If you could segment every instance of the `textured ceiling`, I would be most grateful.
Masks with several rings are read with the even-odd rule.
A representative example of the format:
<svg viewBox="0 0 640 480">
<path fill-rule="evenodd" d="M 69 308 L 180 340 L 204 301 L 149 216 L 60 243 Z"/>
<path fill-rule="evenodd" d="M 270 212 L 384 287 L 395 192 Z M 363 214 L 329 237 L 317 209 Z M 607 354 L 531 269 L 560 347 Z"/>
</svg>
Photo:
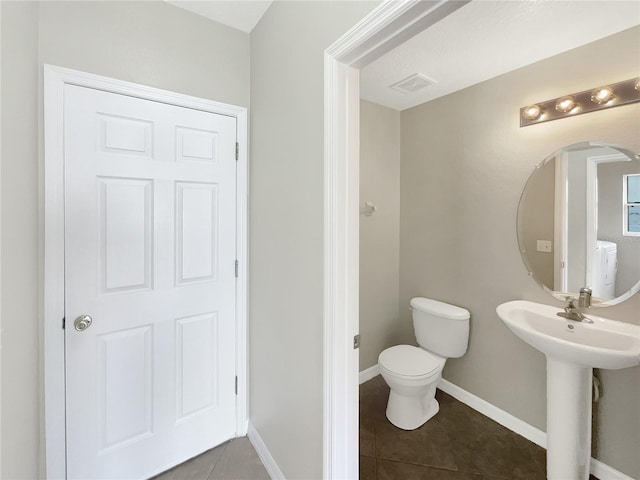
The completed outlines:
<svg viewBox="0 0 640 480">
<path fill-rule="evenodd" d="M 361 71 L 361 98 L 399 110 L 412 107 L 585 44 L 640 24 L 640 1 L 564 1 L 554 0 L 512 1 L 474 0 L 434 25 L 365 67 Z M 403 93 L 389 86 L 417 73 L 437 82 L 412 93 Z"/>
<path fill-rule="evenodd" d="M 250 33 L 271 4 L 273 0 L 164 0 L 169 3 L 192 12 L 211 19 L 247 33 Z"/>
</svg>

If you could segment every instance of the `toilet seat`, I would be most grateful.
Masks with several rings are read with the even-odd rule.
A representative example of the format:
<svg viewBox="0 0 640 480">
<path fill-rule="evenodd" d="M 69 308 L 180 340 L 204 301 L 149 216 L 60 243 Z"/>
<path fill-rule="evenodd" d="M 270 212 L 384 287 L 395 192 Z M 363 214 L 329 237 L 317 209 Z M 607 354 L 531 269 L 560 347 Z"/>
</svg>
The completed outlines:
<svg viewBox="0 0 640 480">
<path fill-rule="evenodd" d="M 439 373 L 444 364 L 445 359 L 439 357 L 418 347 L 407 345 L 398 345 L 384 350 L 379 356 L 378 362 L 380 367 L 397 376 L 415 380 L 424 379 Z"/>
</svg>

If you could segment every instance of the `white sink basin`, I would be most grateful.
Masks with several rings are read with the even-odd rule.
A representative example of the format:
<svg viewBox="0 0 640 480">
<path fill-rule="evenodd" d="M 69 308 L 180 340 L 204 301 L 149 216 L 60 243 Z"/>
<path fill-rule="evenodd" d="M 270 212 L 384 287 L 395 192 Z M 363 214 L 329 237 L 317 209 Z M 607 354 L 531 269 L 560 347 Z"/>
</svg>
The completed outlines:
<svg viewBox="0 0 640 480">
<path fill-rule="evenodd" d="M 527 343 L 551 358 L 586 367 L 608 369 L 620 369 L 640 365 L 640 326 L 597 317 L 586 314 L 594 323 L 587 323 L 568 320 L 557 315 L 561 308 L 525 301 L 512 301 L 497 306 L 497 314 L 514 334 Z"/>
</svg>

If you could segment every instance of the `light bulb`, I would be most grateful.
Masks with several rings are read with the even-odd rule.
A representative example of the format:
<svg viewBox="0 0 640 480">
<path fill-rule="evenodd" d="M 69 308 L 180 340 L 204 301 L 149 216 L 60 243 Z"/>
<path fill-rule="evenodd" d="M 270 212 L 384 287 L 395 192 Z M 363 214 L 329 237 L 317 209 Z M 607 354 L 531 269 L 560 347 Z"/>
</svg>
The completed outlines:
<svg viewBox="0 0 640 480">
<path fill-rule="evenodd" d="M 533 120 L 538 119 L 541 115 L 542 111 L 540 107 L 537 105 L 531 105 L 526 107 L 525 107 L 522 112 L 522 117 L 527 120 Z"/>
<path fill-rule="evenodd" d="M 607 87 L 602 87 L 594 90 L 591 95 L 591 101 L 599 105 L 603 105 L 610 101 L 613 97 L 613 91 L 610 87 L 606 86 Z"/>
<path fill-rule="evenodd" d="M 574 109 L 576 105 L 574 98 L 570 96 L 566 96 L 568 97 L 563 97 L 558 100 L 555 105 L 555 109 L 560 112 L 567 113 Z"/>
</svg>

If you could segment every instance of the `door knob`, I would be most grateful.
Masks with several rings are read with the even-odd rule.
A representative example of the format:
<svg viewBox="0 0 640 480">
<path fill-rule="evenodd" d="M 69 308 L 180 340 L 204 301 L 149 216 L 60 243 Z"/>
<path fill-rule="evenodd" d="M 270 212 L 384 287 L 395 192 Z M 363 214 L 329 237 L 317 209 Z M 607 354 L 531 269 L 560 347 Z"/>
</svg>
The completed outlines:
<svg viewBox="0 0 640 480">
<path fill-rule="evenodd" d="M 77 317 L 74 322 L 74 327 L 76 330 L 81 332 L 89 328 L 92 323 L 92 317 L 88 315 L 82 315 L 78 317 Z"/>
</svg>

